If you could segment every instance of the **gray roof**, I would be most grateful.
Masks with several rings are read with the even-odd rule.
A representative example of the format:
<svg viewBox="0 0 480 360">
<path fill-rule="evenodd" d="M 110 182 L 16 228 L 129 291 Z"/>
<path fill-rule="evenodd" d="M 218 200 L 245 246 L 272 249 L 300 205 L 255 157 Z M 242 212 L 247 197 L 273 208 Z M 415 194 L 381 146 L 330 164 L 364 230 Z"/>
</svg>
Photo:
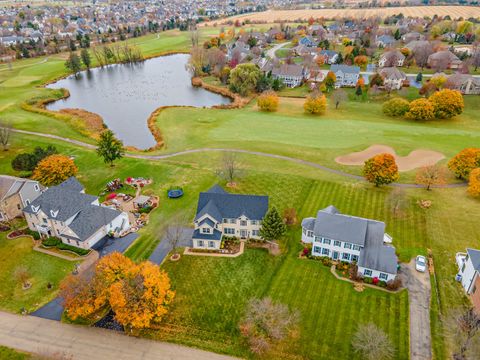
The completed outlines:
<svg viewBox="0 0 480 360">
<path fill-rule="evenodd" d="M 308 230 L 313 231 L 315 224 L 315 218 L 309 217 L 310 218 L 305 218 L 303 219 L 301 224 L 302 228 L 304 228 Z"/>
<path fill-rule="evenodd" d="M 201 233 L 199 229 L 195 230 L 192 236 L 193 239 L 206 240 L 221 240 L 222 236 L 222 233 L 218 230 L 214 229 L 213 233 L 209 234 Z"/>
<path fill-rule="evenodd" d="M 219 186 L 215 186 L 208 191 L 200 193 L 195 219 L 199 218 L 205 214 L 207 214 L 214 218 L 216 221 L 221 222 L 223 218 L 237 218 L 243 215 L 247 217 L 248 219 L 259 220 L 263 219 L 268 209 L 268 196 L 247 195 L 235 194 L 230 194 L 224 191 L 220 192 Z"/>
<path fill-rule="evenodd" d="M 5 199 L 13 195 L 18 193 L 27 182 L 34 183 L 39 183 L 36 181 L 5 175 L 0 175 L 0 200 Z"/>
<path fill-rule="evenodd" d="M 70 229 L 78 236 L 77 240 L 84 241 L 86 240 L 102 227 L 108 224 L 123 213 L 117 210 L 101 206 L 94 205 L 90 205 L 79 212 L 69 226 Z"/>
<path fill-rule="evenodd" d="M 357 66 L 352 66 L 341 64 L 334 64 L 333 66 L 332 64 L 330 70 L 335 73 L 339 72 L 337 71 L 341 71 L 344 73 L 350 73 L 359 74 L 360 72 L 360 68 Z"/>
<path fill-rule="evenodd" d="M 469 248 L 467 248 L 467 252 L 470 259 L 472 263 L 475 270 L 480 271 L 480 250 L 473 249 Z"/>
<path fill-rule="evenodd" d="M 302 77 L 303 75 L 303 67 L 299 65 L 295 64 L 283 64 L 281 65 L 273 68 L 272 71 L 272 75 L 281 76 L 285 76 Z"/>
<path fill-rule="evenodd" d="M 365 247 L 361 249 L 359 259 L 358 265 L 369 269 L 395 274 L 397 273 L 397 258 L 394 246 L 384 245 L 383 243 L 385 224 L 382 222 L 368 220 L 367 231 L 365 241 Z"/>
<path fill-rule="evenodd" d="M 59 183 L 58 187 L 68 189 L 68 190 L 80 192 L 84 190 L 84 186 L 74 177 L 73 176 L 71 177 L 60 184 Z"/>
</svg>

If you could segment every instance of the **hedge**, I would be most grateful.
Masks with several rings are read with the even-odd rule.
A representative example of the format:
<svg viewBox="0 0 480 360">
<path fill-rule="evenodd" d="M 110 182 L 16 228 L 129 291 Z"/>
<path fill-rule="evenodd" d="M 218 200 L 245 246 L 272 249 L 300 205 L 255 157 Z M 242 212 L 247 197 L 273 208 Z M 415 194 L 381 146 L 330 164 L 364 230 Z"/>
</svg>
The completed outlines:
<svg viewBox="0 0 480 360">
<path fill-rule="evenodd" d="M 61 250 L 67 250 L 75 253 L 81 256 L 87 255 L 90 251 L 90 250 L 80 248 L 70 245 L 64 243 L 59 239 L 54 237 L 50 237 L 42 241 L 42 244 L 47 247 L 55 247 Z"/>
</svg>

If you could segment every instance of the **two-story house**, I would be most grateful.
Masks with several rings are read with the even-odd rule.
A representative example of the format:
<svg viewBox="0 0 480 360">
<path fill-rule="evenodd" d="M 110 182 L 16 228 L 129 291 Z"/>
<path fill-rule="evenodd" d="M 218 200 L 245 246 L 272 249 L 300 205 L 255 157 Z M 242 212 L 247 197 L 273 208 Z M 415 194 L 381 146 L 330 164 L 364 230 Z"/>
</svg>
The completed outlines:
<svg viewBox="0 0 480 360">
<path fill-rule="evenodd" d="M 282 64 L 273 68 L 271 74 L 274 79 L 280 79 L 286 86 L 291 88 L 296 87 L 301 85 L 304 79 L 305 75 L 305 70 L 302 66 L 295 64 Z"/>
<path fill-rule="evenodd" d="M 216 250 L 220 248 L 221 241 L 223 236 L 234 237 L 245 239 L 251 238 L 256 239 L 261 239 L 260 232 L 262 221 L 268 209 L 268 196 L 233 194 L 228 193 L 219 186 L 215 184 L 209 191 L 200 193 L 196 214 L 194 221 L 194 232 L 192 238 L 193 247 Z"/>
<path fill-rule="evenodd" d="M 8 221 L 23 215 L 22 209 L 27 206 L 39 196 L 41 195 L 43 188 L 37 181 L 4 175 L 0 175 L 0 221 Z"/>
<path fill-rule="evenodd" d="M 456 260 L 459 271 L 457 277 L 461 283 L 467 295 L 469 295 L 473 303 L 476 310 L 480 313 L 480 250 L 468 248 L 466 253 L 456 253 Z"/>
<path fill-rule="evenodd" d="M 43 237 L 57 237 L 67 244 L 86 249 L 90 248 L 106 236 L 118 236 L 130 228 L 130 224 L 127 213 L 99 205 L 98 197 L 86 194 L 83 187 L 76 178 L 72 177 L 59 185 L 49 188 L 27 206 L 23 210 L 29 229 L 37 232 Z"/>
<path fill-rule="evenodd" d="M 352 87 L 356 86 L 360 73 L 360 68 L 357 66 L 352 66 L 335 64 L 331 66 L 330 70 L 334 73 L 336 77 L 336 81 L 335 86 L 340 87 L 344 86 L 347 87 Z"/>
<path fill-rule="evenodd" d="M 385 233 L 385 223 L 378 221 L 341 214 L 333 205 L 317 212 L 316 218 L 305 218 L 302 222 L 302 242 L 312 244 L 312 256 L 325 256 L 337 261 L 357 262 L 359 273 L 366 277 L 377 278 L 386 282 L 394 279 L 397 274 L 397 258 L 394 247 L 385 243 L 391 242 L 391 237 Z"/>
<path fill-rule="evenodd" d="M 394 89 L 398 90 L 402 88 L 403 85 L 407 78 L 405 73 L 401 71 L 396 67 L 384 67 L 379 70 L 379 74 L 382 76 L 384 83 L 384 87 L 390 89 Z"/>
</svg>

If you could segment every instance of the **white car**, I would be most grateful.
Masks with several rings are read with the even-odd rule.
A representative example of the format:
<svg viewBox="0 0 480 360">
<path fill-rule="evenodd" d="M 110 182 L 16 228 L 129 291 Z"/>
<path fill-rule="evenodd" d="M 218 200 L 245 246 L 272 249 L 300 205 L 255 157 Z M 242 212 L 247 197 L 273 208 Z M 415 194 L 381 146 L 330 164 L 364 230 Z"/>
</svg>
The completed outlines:
<svg viewBox="0 0 480 360">
<path fill-rule="evenodd" d="M 425 257 L 420 255 L 419 254 L 416 258 L 415 263 L 415 267 L 417 271 L 421 272 L 425 272 L 427 267 L 427 261 Z"/>
</svg>

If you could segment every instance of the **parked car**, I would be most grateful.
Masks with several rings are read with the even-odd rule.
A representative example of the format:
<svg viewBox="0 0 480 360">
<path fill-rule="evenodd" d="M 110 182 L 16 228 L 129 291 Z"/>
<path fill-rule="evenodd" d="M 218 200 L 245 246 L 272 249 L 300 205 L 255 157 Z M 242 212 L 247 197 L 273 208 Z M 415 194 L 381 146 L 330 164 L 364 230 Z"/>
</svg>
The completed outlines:
<svg viewBox="0 0 480 360">
<path fill-rule="evenodd" d="M 420 255 L 419 254 L 416 258 L 415 263 L 416 270 L 420 272 L 425 272 L 427 267 L 427 262 L 425 257 Z"/>
</svg>

